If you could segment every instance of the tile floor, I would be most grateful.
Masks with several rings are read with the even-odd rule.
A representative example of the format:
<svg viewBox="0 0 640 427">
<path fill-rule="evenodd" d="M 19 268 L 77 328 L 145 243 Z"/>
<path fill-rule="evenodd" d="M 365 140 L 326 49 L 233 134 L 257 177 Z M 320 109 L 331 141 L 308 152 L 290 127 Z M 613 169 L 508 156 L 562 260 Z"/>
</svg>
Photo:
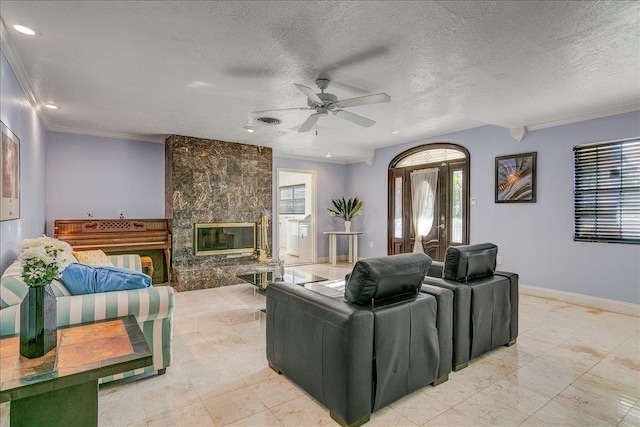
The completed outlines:
<svg viewBox="0 0 640 427">
<path fill-rule="evenodd" d="M 561 426 L 573 425 L 640 426 L 640 319 L 542 298 L 521 295 L 518 343 L 514 346 L 499 348 L 471 362 L 467 368 L 451 374 L 449 381 L 436 387 L 428 386 L 373 414 L 367 426 L 482 426 L 486 425 Z M 248 285 L 177 293 L 174 319 L 173 362 L 164 376 L 147 378 L 134 382 L 103 387 L 99 394 L 99 426 L 313 426 L 336 425 L 327 411 L 286 379 L 268 368 L 265 353 L 265 325 L 259 309 L 265 306 L 264 297 Z M 330 279 L 340 278 L 351 269 L 346 263 L 333 268 L 327 263 L 299 268 Z M 8 407 L 1 407 L 0 425 L 8 425 Z"/>
</svg>

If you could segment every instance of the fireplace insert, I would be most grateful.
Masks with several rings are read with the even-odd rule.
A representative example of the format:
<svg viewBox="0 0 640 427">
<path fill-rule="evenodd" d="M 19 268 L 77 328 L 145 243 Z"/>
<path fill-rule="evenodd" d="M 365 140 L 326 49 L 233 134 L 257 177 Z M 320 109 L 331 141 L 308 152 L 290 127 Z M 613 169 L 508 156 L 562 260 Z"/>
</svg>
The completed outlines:
<svg viewBox="0 0 640 427">
<path fill-rule="evenodd" d="M 195 224 L 194 233 L 194 250 L 196 256 L 248 253 L 253 254 L 256 248 L 256 223 L 212 223 L 210 224 Z"/>
</svg>

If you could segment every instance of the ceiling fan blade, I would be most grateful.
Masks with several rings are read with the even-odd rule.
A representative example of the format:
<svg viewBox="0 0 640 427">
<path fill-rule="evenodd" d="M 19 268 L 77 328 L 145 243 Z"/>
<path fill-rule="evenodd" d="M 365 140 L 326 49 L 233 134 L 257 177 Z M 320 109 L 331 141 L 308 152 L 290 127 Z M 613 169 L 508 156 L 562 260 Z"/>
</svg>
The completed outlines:
<svg viewBox="0 0 640 427">
<path fill-rule="evenodd" d="M 343 119 L 347 120 L 364 127 L 369 127 L 373 126 L 376 122 L 365 117 L 346 111 L 342 110 L 338 110 L 333 112 L 333 114 Z"/>
<path fill-rule="evenodd" d="M 340 108 L 344 108 L 356 106 L 374 104 L 379 103 L 390 102 L 391 99 L 389 95 L 385 93 L 379 93 L 375 94 L 352 98 L 337 101 L 333 104 Z"/>
<path fill-rule="evenodd" d="M 305 86 L 300 84 L 294 83 L 295 86 L 301 91 L 312 101 L 318 104 L 323 104 L 323 102 L 316 94 L 311 88 Z"/>
<path fill-rule="evenodd" d="M 309 117 L 302 125 L 297 132 L 302 133 L 311 130 L 316 123 L 320 115 L 316 113 L 309 116 Z"/>
<path fill-rule="evenodd" d="M 313 108 L 307 107 L 292 107 L 294 108 L 274 109 L 266 110 L 254 111 L 250 113 L 253 114 L 260 114 L 268 112 L 281 111 L 289 111 L 314 110 Z"/>
</svg>

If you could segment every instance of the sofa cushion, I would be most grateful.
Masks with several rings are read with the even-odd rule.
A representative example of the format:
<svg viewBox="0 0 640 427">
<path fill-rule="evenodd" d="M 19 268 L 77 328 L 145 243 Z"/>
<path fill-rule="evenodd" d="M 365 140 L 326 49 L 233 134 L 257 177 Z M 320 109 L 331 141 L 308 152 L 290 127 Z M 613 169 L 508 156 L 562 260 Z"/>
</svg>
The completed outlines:
<svg viewBox="0 0 640 427">
<path fill-rule="evenodd" d="M 445 256 L 445 262 L 443 276 L 444 279 L 460 282 L 465 282 L 485 277 L 489 277 L 493 275 L 496 267 L 496 258 L 498 249 L 496 245 L 489 243 L 462 246 L 448 247 Z"/>
<path fill-rule="evenodd" d="M 66 267 L 62 274 L 62 280 L 67 288 L 72 294 L 76 295 L 146 288 L 151 286 L 151 277 L 143 273 L 132 270 L 117 267 L 101 266 L 93 266 L 77 263 L 73 263 Z"/>
<path fill-rule="evenodd" d="M 102 250 L 88 250 L 84 251 L 73 251 L 73 256 L 77 259 L 78 263 L 91 265 L 98 266 L 113 266 L 113 264 L 110 257 L 105 254 Z"/>
<path fill-rule="evenodd" d="M 366 305 L 381 302 L 385 300 L 414 296 L 418 293 L 419 289 L 432 261 L 430 257 L 422 253 L 411 253 L 409 254 L 401 254 L 363 260 L 357 262 L 345 286 L 345 298 L 347 302 L 360 305 Z"/>
</svg>

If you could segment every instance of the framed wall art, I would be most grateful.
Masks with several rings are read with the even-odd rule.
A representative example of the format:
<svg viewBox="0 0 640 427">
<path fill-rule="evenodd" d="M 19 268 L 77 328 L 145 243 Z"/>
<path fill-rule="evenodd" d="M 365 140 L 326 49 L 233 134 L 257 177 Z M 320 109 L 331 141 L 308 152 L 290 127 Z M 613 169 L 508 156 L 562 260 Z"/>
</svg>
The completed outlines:
<svg viewBox="0 0 640 427">
<path fill-rule="evenodd" d="M 20 218 L 20 142 L 17 137 L 4 123 L 0 122 L 1 138 L 0 161 L 0 221 L 12 220 Z"/>
<path fill-rule="evenodd" d="M 496 157 L 495 162 L 495 170 L 496 174 L 495 187 L 495 203 L 520 203 L 525 202 L 532 203 L 536 203 L 536 152 L 527 153 Z"/>
</svg>

